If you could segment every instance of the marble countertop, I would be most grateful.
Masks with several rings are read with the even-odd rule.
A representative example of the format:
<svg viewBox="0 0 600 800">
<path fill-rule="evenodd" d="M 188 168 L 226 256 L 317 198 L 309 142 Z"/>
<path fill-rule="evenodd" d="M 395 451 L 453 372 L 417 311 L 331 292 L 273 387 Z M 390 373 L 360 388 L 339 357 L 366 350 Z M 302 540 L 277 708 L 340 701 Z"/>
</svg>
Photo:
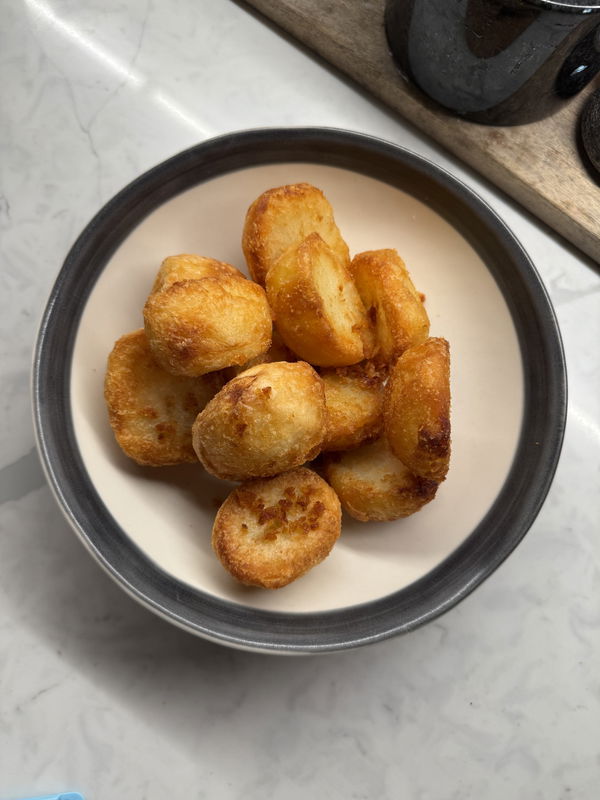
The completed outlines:
<svg viewBox="0 0 600 800">
<path fill-rule="evenodd" d="M 72 0 L 4 0 L 1 25 L 0 228 L 2 254 L 0 331 L 2 355 L 0 454 L 0 799 L 78 789 L 90 800 L 124 797 L 152 800 L 168 796 L 225 800 L 304 797 L 522 800 L 597 799 L 600 776 L 600 283 L 598 268 L 399 119 L 312 58 L 245 7 L 228 0 L 138 0 L 77 3 Z M 506 220 L 534 261 L 554 303 L 564 339 L 569 375 L 570 403 L 566 439 L 554 484 L 539 516 L 520 547 L 484 585 L 440 620 L 404 637 L 347 653 L 291 659 L 237 652 L 196 639 L 158 619 L 124 594 L 93 562 L 66 524 L 48 489 L 35 452 L 29 398 L 31 352 L 41 311 L 69 246 L 88 220 L 113 194 L 141 172 L 194 143 L 225 131 L 270 126 L 324 125 L 352 129 L 386 138 L 433 159 L 469 184 Z"/>
</svg>

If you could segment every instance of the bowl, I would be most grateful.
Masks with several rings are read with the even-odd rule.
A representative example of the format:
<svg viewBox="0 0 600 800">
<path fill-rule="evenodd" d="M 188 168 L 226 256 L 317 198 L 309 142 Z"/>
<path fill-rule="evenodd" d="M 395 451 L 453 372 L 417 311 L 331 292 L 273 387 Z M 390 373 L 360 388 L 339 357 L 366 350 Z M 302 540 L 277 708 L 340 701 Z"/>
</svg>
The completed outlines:
<svg viewBox="0 0 600 800">
<path fill-rule="evenodd" d="M 71 249 L 52 290 L 39 331 L 34 360 L 33 399 L 37 443 L 49 483 L 64 514 L 90 553 L 122 588 L 148 608 L 187 631 L 227 645 L 271 653 L 316 653 L 356 647 L 412 630 L 444 613 L 481 584 L 515 548 L 532 524 L 548 492 L 560 453 L 566 414 L 566 374 L 560 335 L 551 304 L 535 268 L 504 222 L 464 184 L 434 164 L 391 143 L 345 130 L 305 128 L 252 130 L 230 134 L 201 143 L 156 166 L 124 188 L 90 222 Z M 410 518 L 389 523 L 359 523 L 344 517 L 341 537 L 328 559 L 301 579 L 275 592 L 239 586 L 223 569 L 211 551 L 210 532 L 217 507 L 232 487 L 207 475 L 198 464 L 156 469 L 140 468 L 124 456 L 115 443 L 102 397 L 106 358 L 118 336 L 142 326 L 141 310 L 161 260 L 169 254 L 195 251 L 245 268 L 240 239 L 246 208 L 266 188 L 304 180 L 324 190 L 352 254 L 369 249 L 396 248 L 403 257 L 418 289 L 425 294 L 432 335 L 449 339 L 452 357 L 452 457 L 449 474 L 434 501 Z"/>
</svg>

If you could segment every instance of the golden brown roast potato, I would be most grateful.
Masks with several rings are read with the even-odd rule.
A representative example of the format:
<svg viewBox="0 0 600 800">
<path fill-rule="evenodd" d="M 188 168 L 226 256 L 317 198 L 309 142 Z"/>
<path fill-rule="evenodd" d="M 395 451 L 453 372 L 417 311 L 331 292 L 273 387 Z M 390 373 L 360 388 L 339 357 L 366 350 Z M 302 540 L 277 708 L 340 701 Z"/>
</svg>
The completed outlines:
<svg viewBox="0 0 600 800">
<path fill-rule="evenodd" d="M 395 250 L 385 249 L 364 252 L 355 256 L 352 261 L 350 269 L 356 286 L 371 322 L 375 329 L 376 357 L 389 364 L 408 347 L 423 341 L 429 336 L 429 319 L 420 295 L 415 288 L 403 261 Z"/>
<path fill-rule="evenodd" d="M 195 376 L 237 364 L 244 364 L 250 359 L 268 350 L 271 342 L 271 314 L 264 290 L 252 281 L 222 274 L 223 276 L 179 281 L 149 296 L 144 308 L 145 329 L 153 355 L 162 367 L 173 374 Z"/>
<path fill-rule="evenodd" d="M 322 451 L 338 451 L 356 447 L 364 441 L 379 436 L 383 426 L 383 381 L 385 377 L 385 371 L 377 368 L 372 362 L 364 362 L 351 367 L 329 368 L 321 370 L 320 374 L 324 385 L 327 414 L 327 433 L 322 447 Z"/>
<path fill-rule="evenodd" d="M 237 480 L 270 476 L 297 467 L 315 457 L 320 450 L 325 433 L 326 416 L 323 384 L 316 372 L 306 363 L 275 362 L 254 366 L 229 381 L 198 416 L 193 426 L 193 442 L 196 453 L 208 472 L 222 479 Z"/>
<path fill-rule="evenodd" d="M 259 196 L 250 207 L 246 216 L 242 239 L 242 247 L 250 273 L 254 280 L 263 285 L 271 267 L 286 250 L 297 247 L 310 233 L 317 232 L 332 249 L 343 264 L 348 265 L 350 260 L 348 248 L 335 223 L 332 208 L 321 190 L 307 183 L 297 183 L 270 189 Z"/>
<path fill-rule="evenodd" d="M 302 467 L 273 477 L 246 482 L 232 492 L 218 511 L 212 533 L 213 549 L 226 570 L 239 581 L 247 585 L 273 589 L 283 587 L 298 578 L 327 557 L 340 534 L 341 526 L 341 512 L 339 500 L 329 485 L 311 470 Z"/>
<path fill-rule="evenodd" d="M 283 341 L 300 357 L 312 364 L 322 366 L 342 366 L 356 363 L 370 356 L 373 344 L 372 331 L 363 305 L 347 268 L 317 233 L 312 233 L 299 246 L 285 252 L 269 271 L 266 284 L 267 296 Z"/>
<path fill-rule="evenodd" d="M 408 516 L 418 511 L 435 497 L 438 484 L 434 481 L 416 476 L 394 456 L 386 440 L 382 437 L 376 441 L 342 453 L 330 454 L 324 457 L 324 475 L 337 494 L 344 510 L 351 516 L 360 521 L 389 521 Z"/>
<path fill-rule="evenodd" d="M 224 275 L 246 279 L 241 272 L 229 264 L 212 258 L 191 254 L 180 254 L 165 258 L 162 262 L 152 288 L 152 292 L 163 290 L 180 281 L 200 279 L 206 277 L 220 278 Z"/>
<path fill-rule="evenodd" d="M 127 455 L 141 465 L 160 466 L 197 461 L 193 446 L 191 429 L 196 416 L 223 385 L 225 379 L 218 373 L 192 378 L 174 376 L 160 368 L 153 358 L 143 329 L 122 336 L 116 343 L 108 359 L 104 391 L 110 423 L 118 443 Z"/>
<path fill-rule="evenodd" d="M 384 429 L 392 450 L 412 471 L 421 476 L 439 482 L 443 481 L 448 471 L 451 442 L 450 407 L 450 359 L 448 342 L 442 338 L 429 338 L 424 342 L 405 351 L 391 370 L 384 398 Z"/>
</svg>

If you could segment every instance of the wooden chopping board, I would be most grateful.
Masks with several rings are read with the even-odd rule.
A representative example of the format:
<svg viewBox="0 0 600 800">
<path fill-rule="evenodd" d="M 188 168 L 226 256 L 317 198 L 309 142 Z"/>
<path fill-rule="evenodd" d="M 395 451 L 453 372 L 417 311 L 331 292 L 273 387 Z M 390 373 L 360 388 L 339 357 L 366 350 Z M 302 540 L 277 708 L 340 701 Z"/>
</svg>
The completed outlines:
<svg viewBox="0 0 600 800">
<path fill-rule="evenodd" d="M 577 144 L 579 114 L 586 98 L 593 89 L 589 86 L 551 117 L 538 122 L 512 127 L 483 126 L 453 117 L 433 105 L 401 78 L 388 51 L 383 22 L 385 0 L 247 0 L 249 4 L 343 72 L 488 179 L 593 259 L 600 263 L 600 178 L 595 179 L 582 163 Z"/>
</svg>

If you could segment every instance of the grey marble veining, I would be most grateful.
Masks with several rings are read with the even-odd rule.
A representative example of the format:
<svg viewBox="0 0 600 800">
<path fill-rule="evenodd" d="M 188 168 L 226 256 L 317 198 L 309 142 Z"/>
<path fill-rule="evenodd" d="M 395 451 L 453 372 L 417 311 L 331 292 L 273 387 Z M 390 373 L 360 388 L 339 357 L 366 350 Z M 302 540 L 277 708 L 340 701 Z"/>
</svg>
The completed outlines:
<svg viewBox="0 0 600 800">
<path fill-rule="evenodd" d="M 4 0 L 0 36 L 0 239 L 2 259 L 0 293 L 0 644 L 0 799 L 78 788 L 93 800 L 124 796 L 157 800 L 167 795 L 228 800 L 304 797 L 521 800 L 596 799 L 600 784 L 600 290 L 599 269 L 407 126 L 321 65 L 242 6 L 225 0 L 81 3 L 64 0 Z M 408 636 L 357 651 L 317 658 L 281 659 L 232 651 L 192 638 L 141 609 L 102 573 L 67 527 L 46 485 L 34 448 L 29 395 L 31 352 L 43 306 L 66 252 L 88 219 L 119 189 L 144 170 L 193 143 L 223 132 L 258 126 L 311 124 L 350 128 L 390 139 L 432 158 L 467 181 L 509 224 L 530 254 L 553 300 L 564 339 L 570 382 L 570 405 L 566 440 L 554 483 L 538 519 L 518 550 L 481 588 L 441 620 Z"/>
</svg>

